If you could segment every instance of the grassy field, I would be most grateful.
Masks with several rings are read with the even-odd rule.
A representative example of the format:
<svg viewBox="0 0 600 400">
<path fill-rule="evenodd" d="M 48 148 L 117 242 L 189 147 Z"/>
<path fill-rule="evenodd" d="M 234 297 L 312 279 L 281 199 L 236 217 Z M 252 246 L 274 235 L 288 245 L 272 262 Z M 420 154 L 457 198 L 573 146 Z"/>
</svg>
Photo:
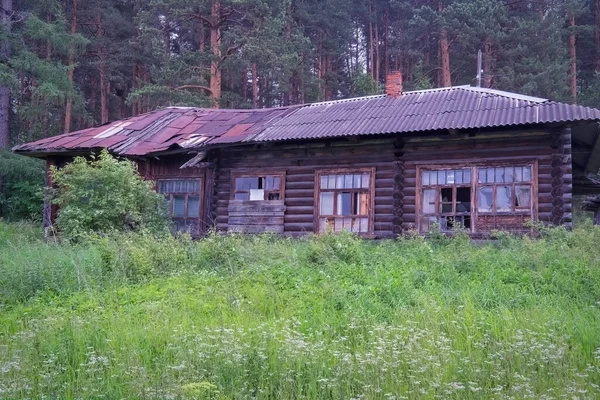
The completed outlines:
<svg viewBox="0 0 600 400">
<path fill-rule="evenodd" d="M 466 238 L 424 240 L 415 238 L 380 243 L 364 242 L 350 236 L 324 236 L 296 241 L 265 236 L 248 238 L 212 236 L 197 243 L 182 239 L 123 236 L 76 245 L 42 243 L 38 231 L 27 226 L 0 224 L 0 398 L 149 399 L 590 399 L 600 398 L 600 230 L 589 225 L 570 233 L 559 229 L 546 232 L 536 241 L 505 236 L 484 245 L 471 244 Z"/>
</svg>

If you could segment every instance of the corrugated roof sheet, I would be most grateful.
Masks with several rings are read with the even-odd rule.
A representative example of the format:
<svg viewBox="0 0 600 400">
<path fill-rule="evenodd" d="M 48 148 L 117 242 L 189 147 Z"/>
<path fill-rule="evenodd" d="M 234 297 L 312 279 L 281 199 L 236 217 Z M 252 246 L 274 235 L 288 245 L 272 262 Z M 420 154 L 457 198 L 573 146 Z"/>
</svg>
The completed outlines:
<svg viewBox="0 0 600 400">
<path fill-rule="evenodd" d="M 61 135 L 17 146 L 13 150 L 19 152 L 41 153 L 46 152 L 81 152 L 96 148 L 106 148 L 117 154 L 131 156 L 151 154 L 175 148 L 200 148 L 210 144 L 238 142 L 262 130 L 267 123 L 291 111 L 291 107 L 286 108 L 247 110 L 224 110 L 193 108 L 170 107 L 123 120 L 110 123 L 97 127 Z"/>
<path fill-rule="evenodd" d="M 446 129 L 466 129 L 591 120 L 600 120 L 600 110 L 554 102 L 545 99 L 495 90 L 464 86 L 408 92 L 397 98 L 382 95 L 363 98 L 312 104 L 299 109 L 291 115 L 268 126 L 259 134 L 245 140 L 254 141 L 268 141 L 319 138 L 344 136 L 418 132 Z"/>
<path fill-rule="evenodd" d="M 257 142 L 416 132 L 456 129 L 489 128 L 522 125 L 600 120 L 600 110 L 555 102 L 545 99 L 489 89 L 462 86 L 409 92 L 397 98 L 381 95 L 273 109 L 231 110 L 171 107 L 93 128 L 53 137 L 14 147 L 16 152 L 32 152 L 83 151 L 95 148 L 107 148 L 114 153 L 124 155 L 142 155 L 160 152 L 175 148 L 198 149 L 213 145 L 246 142 Z"/>
</svg>

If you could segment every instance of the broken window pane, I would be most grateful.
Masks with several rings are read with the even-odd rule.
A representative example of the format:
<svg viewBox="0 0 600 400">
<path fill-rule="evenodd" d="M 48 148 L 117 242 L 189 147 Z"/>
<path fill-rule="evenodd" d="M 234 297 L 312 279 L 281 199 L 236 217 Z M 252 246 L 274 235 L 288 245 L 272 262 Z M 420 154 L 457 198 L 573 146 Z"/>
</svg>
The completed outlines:
<svg viewBox="0 0 600 400">
<path fill-rule="evenodd" d="M 176 217 L 184 217 L 185 215 L 185 196 L 173 196 L 173 216 Z"/>
<path fill-rule="evenodd" d="M 332 192 L 322 192 L 320 195 L 320 214 L 323 215 L 333 215 L 334 213 L 334 193 Z"/>
<path fill-rule="evenodd" d="M 471 204 L 471 197 L 470 188 L 461 188 L 456 188 L 456 213 L 465 213 L 470 212 Z"/>
<path fill-rule="evenodd" d="M 441 213 L 452 213 L 453 211 L 453 189 L 451 188 L 442 188 L 440 191 L 440 199 Z"/>
<path fill-rule="evenodd" d="M 521 208 L 526 208 L 530 207 L 531 203 L 531 186 L 515 186 L 515 206 Z"/>
<path fill-rule="evenodd" d="M 478 193 L 478 212 L 493 212 L 493 187 L 480 187 Z"/>
<path fill-rule="evenodd" d="M 351 215 L 351 193 L 347 192 L 341 192 L 343 193 L 338 193 L 337 198 L 337 215 Z"/>
<path fill-rule="evenodd" d="M 280 198 L 280 194 L 277 192 L 271 192 L 267 194 L 267 200 L 279 200 Z"/>
<path fill-rule="evenodd" d="M 511 211 L 511 186 L 498 186 L 496 189 L 496 211 L 501 212 Z"/>
<path fill-rule="evenodd" d="M 198 196 L 189 196 L 188 199 L 187 217 L 197 218 L 199 217 L 199 213 L 200 197 Z"/>
<path fill-rule="evenodd" d="M 426 189 L 422 191 L 422 203 L 423 213 L 426 214 L 431 214 L 435 213 L 435 204 L 436 190 L 434 189 Z"/>
</svg>

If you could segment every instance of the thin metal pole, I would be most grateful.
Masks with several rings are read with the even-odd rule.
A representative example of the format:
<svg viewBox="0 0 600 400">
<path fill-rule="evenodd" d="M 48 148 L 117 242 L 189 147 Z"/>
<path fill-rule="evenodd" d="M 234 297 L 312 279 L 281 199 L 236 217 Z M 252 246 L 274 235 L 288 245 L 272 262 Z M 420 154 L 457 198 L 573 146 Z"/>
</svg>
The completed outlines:
<svg viewBox="0 0 600 400">
<path fill-rule="evenodd" d="M 481 87 L 482 73 L 482 54 L 481 50 L 478 50 L 477 61 L 477 87 Z"/>
</svg>

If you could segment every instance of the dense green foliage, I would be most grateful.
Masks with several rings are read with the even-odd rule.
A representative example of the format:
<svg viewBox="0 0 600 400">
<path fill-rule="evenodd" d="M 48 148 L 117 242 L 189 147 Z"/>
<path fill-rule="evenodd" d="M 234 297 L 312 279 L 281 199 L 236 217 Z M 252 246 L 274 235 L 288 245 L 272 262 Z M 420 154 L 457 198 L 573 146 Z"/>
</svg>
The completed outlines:
<svg viewBox="0 0 600 400">
<path fill-rule="evenodd" d="M 575 93 L 582 104 L 599 107 L 600 39 L 600 0 L 547 0 L 525 1 L 486 0 L 307 0 L 100 0 L 92 1 L 58 0 L 12 1 L 14 10 L 5 26 L 0 26 L 0 53 L 6 51 L 9 57 L 0 68 L 0 84 L 12 89 L 11 142 L 19 143 L 130 116 L 165 105 L 212 106 L 215 99 L 223 107 L 267 107 L 380 93 L 388 70 L 402 70 L 405 90 L 443 86 L 440 39 L 444 31 L 448 40 L 450 84 L 475 84 L 477 50 L 484 50 L 484 86 L 567 101 L 574 101 L 569 85 L 571 56 L 576 65 Z M 575 54 L 569 55 L 569 35 L 575 35 Z"/>
<path fill-rule="evenodd" d="M 0 216 L 8 220 L 20 220 L 41 221 L 42 206 L 43 202 L 44 170 L 44 162 L 40 160 L 34 159 L 19 155 L 16 155 L 6 150 L 0 150 L 0 181 L 5 190 L 0 191 Z"/>
<path fill-rule="evenodd" d="M 105 234 L 115 231 L 149 231 L 153 233 L 167 233 L 169 226 L 165 198 L 154 190 L 152 182 L 145 180 L 138 174 L 136 164 L 129 160 L 115 158 L 105 150 L 100 153 L 98 157 L 92 156 L 88 159 L 78 156 L 70 163 L 59 169 L 53 167 L 52 172 L 55 189 L 53 196 L 53 202 L 58 205 L 59 209 L 56 225 L 64 236 L 69 239 L 80 239 L 91 234 Z"/>
<path fill-rule="evenodd" d="M 552 228 L 537 240 L 500 235 L 495 242 L 472 244 L 465 237 L 425 240 L 419 237 L 374 243 L 347 236 L 315 236 L 301 241 L 267 236 L 211 236 L 201 241 L 124 234 L 79 244 L 45 243 L 27 226 L 0 224 L 0 339 L 0 391 L 5 398 L 131 398 L 164 399 L 279 398 L 459 399 L 506 398 L 598 398 L 600 374 L 600 248 L 600 229 L 587 225 L 573 232 Z"/>
</svg>

